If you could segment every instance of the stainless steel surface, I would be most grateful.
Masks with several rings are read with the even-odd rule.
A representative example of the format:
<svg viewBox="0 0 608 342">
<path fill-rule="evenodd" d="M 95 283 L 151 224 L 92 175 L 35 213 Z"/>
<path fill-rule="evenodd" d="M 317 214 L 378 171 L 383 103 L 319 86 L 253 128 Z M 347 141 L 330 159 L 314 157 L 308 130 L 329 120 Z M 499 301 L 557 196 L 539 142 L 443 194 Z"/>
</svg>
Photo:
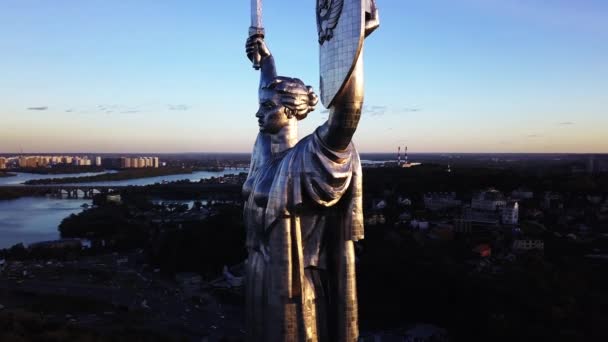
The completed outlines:
<svg viewBox="0 0 608 342">
<path fill-rule="evenodd" d="M 342 13 L 343 5 L 345 0 L 317 0 L 317 24 L 319 39 L 319 43 L 322 45 L 325 41 L 330 40 L 333 36 L 333 31 L 335 28 Z"/>
<path fill-rule="evenodd" d="M 253 36 L 247 40 L 246 51 L 250 59 L 260 56 L 261 73 L 259 91 L 259 107 L 256 113 L 260 130 L 254 146 L 249 175 L 243 187 L 243 194 L 246 200 L 244 215 L 247 232 L 248 257 L 245 284 L 246 298 L 247 340 L 253 342 L 296 341 L 353 342 L 358 340 L 358 322 L 354 243 L 363 238 L 361 163 L 351 139 L 359 120 L 363 99 L 363 65 L 361 50 L 366 27 L 365 0 L 343 0 L 343 9 L 332 34 L 323 39 L 321 48 L 337 43 L 332 54 L 322 55 L 323 62 L 341 69 L 343 64 L 349 66 L 343 80 L 335 79 L 331 82 L 341 83 L 330 108 L 330 118 L 313 133 L 297 141 L 297 123 L 312 111 L 318 100 L 311 88 L 298 79 L 277 76 L 274 59 L 262 38 Z M 359 41 L 351 52 L 344 44 L 348 41 Z M 324 10 L 332 10 L 332 5 L 342 1 L 329 1 Z"/>
<path fill-rule="evenodd" d="M 325 107 L 331 107 L 333 101 L 346 82 L 353 69 L 361 50 L 363 41 L 364 23 L 364 14 L 363 5 L 366 0 L 344 0 L 339 17 L 335 26 L 331 31 L 332 39 L 325 39 L 320 46 L 320 84 L 321 100 Z M 318 11 L 317 18 L 318 22 L 317 27 L 326 27 L 333 22 L 329 19 L 325 19 L 321 14 L 321 8 L 320 4 L 326 2 L 323 0 L 318 0 Z M 329 4 L 335 6 L 334 11 L 339 8 L 337 0 L 335 0 Z M 319 41 L 323 40 L 325 31 L 320 30 Z"/>
<path fill-rule="evenodd" d="M 251 27 L 259 28 L 263 28 L 262 19 L 262 0 L 251 0 Z"/>
<path fill-rule="evenodd" d="M 262 0 L 251 0 L 251 25 L 249 28 L 249 37 L 264 38 L 265 32 L 262 22 Z M 256 53 L 251 58 L 253 65 L 253 69 L 259 70 L 260 68 L 261 56 Z"/>
</svg>

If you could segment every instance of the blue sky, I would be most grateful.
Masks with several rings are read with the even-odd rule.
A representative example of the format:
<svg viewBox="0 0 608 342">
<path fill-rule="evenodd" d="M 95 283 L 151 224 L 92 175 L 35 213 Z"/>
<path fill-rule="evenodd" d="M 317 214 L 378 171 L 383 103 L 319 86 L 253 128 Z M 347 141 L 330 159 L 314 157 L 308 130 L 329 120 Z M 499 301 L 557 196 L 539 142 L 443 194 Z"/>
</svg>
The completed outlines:
<svg viewBox="0 0 608 342">
<path fill-rule="evenodd" d="M 249 152 L 256 136 L 257 76 L 243 52 L 249 24 L 249 0 L 202 1 L 34 0 L 2 0 L 0 10 L 0 152 L 103 152 Z M 555 1 L 525 0 L 378 0 L 382 25 L 365 43 L 366 109 L 354 140 L 361 152 L 395 151 L 397 145 L 408 145 L 412 152 L 608 152 L 608 13 L 608 2 L 599 0 Z M 277 60 L 279 74 L 298 77 L 318 89 L 318 54 L 313 1 L 264 0 L 264 19 L 268 44 Z M 321 107 L 300 124 L 300 135 L 306 135 L 327 118 Z"/>
</svg>

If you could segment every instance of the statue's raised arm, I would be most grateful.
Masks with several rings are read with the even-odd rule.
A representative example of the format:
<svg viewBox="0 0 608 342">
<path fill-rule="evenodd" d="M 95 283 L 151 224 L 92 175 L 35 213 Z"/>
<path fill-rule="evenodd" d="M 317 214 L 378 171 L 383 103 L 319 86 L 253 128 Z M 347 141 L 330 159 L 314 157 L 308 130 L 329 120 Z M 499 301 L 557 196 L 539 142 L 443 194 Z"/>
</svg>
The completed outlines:
<svg viewBox="0 0 608 342">
<path fill-rule="evenodd" d="M 328 119 L 319 129 L 318 133 L 320 137 L 328 147 L 340 151 L 347 148 L 358 125 L 362 109 L 364 97 L 363 66 L 363 40 L 380 25 L 375 0 L 317 0 L 317 18 L 320 48 L 320 85 L 322 102 L 330 111 Z M 360 15 L 346 15 L 342 13 L 360 13 Z"/>
<path fill-rule="evenodd" d="M 277 73 L 274 58 L 266 45 L 263 37 L 257 36 L 251 36 L 247 39 L 246 46 L 246 52 L 247 56 L 252 62 L 256 59 L 256 55 L 259 56 L 261 69 L 260 82 L 260 89 L 264 88 L 269 84 L 277 77 Z"/>
</svg>

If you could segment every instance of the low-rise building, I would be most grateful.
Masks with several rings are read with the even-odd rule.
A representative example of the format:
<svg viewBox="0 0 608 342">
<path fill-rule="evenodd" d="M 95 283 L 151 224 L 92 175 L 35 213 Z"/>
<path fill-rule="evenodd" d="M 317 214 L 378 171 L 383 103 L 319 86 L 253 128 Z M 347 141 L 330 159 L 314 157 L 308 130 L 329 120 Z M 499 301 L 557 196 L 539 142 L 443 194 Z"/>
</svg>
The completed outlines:
<svg viewBox="0 0 608 342">
<path fill-rule="evenodd" d="M 529 251 L 533 250 L 544 251 L 544 240 L 538 239 L 516 239 L 518 240 L 514 240 L 512 248 L 514 253 L 515 252 L 522 252 Z"/>
<path fill-rule="evenodd" d="M 476 194 L 473 198 L 471 203 L 471 207 L 476 210 L 489 211 L 495 211 L 506 205 L 506 199 L 502 193 L 494 189 L 483 191 Z"/>
<path fill-rule="evenodd" d="M 414 229 L 421 230 L 425 230 L 429 229 L 429 222 L 425 221 L 413 220 L 410 222 L 410 226 Z"/>
<path fill-rule="evenodd" d="M 424 203 L 426 208 L 433 211 L 443 210 L 460 207 L 462 205 L 462 201 L 456 199 L 456 193 L 453 192 L 449 193 L 428 193 L 424 195 Z"/>
<path fill-rule="evenodd" d="M 515 189 L 517 190 L 512 191 L 511 196 L 514 199 L 521 199 L 519 200 L 527 199 L 531 199 L 534 197 L 534 193 L 530 190 L 522 188 Z"/>
</svg>

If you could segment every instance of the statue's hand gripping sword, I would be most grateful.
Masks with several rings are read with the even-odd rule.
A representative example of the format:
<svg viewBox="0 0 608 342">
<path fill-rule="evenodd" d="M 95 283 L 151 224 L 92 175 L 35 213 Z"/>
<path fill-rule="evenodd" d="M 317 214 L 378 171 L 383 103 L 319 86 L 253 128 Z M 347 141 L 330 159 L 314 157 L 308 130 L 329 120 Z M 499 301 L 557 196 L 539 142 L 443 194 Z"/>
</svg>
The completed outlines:
<svg viewBox="0 0 608 342">
<path fill-rule="evenodd" d="M 249 28 L 249 37 L 255 37 L 264 38 L 265 33 L 262 22 L 262 0 L 251 0 L 251 25 Z M 257 52 L 252 56 L 253 66 L 256 70 L 260 70 L 261 57 L 260 53 Z"/>
</svg>

